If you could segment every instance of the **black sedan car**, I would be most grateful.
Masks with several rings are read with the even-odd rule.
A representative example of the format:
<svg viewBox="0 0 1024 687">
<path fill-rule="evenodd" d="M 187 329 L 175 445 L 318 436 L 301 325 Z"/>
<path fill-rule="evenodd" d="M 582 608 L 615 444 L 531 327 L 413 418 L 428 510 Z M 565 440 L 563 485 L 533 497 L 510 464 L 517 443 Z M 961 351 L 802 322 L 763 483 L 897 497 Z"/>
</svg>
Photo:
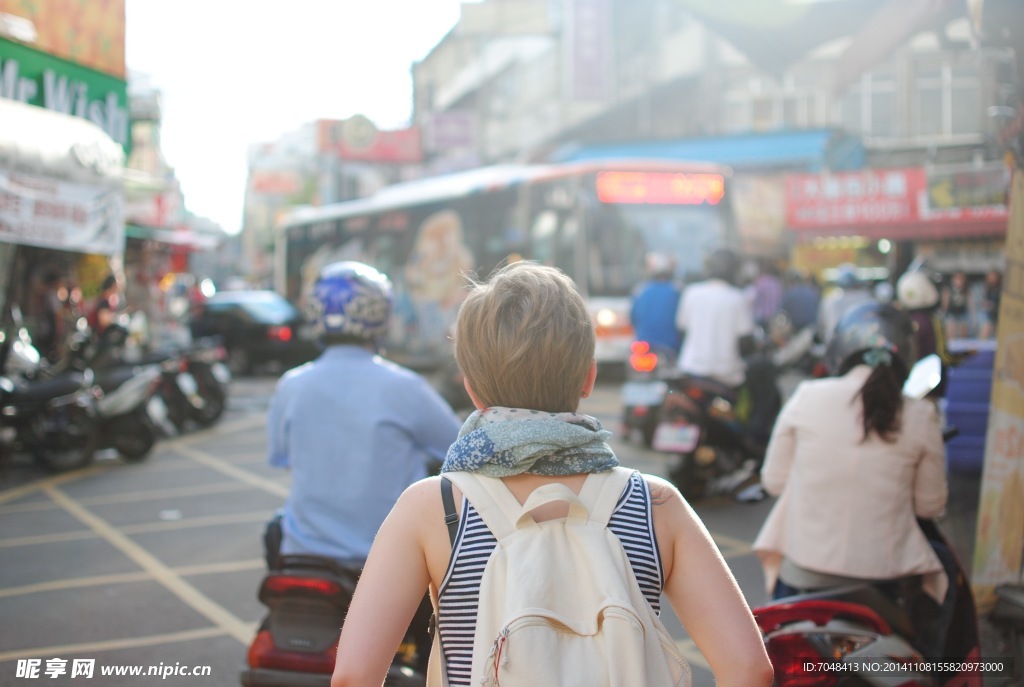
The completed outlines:
<svg viewBox="0 0 1024 687">
<path fill-rule="evenodd" d="M 320 348 L 312 338 L 309 325 L 298 310 L 288 301 L 277 293 L 267 290 L 220 292 L 206 299 L 193 314 L 191 329 L 193 338 L 216 336 L 220 338 L 228 354 L 227 364 L 235 375 L 250 373 L 260 368 L 273 366 L 279 369 L 287 369 L 309 361 L 319 354 Z"/>
</svg>

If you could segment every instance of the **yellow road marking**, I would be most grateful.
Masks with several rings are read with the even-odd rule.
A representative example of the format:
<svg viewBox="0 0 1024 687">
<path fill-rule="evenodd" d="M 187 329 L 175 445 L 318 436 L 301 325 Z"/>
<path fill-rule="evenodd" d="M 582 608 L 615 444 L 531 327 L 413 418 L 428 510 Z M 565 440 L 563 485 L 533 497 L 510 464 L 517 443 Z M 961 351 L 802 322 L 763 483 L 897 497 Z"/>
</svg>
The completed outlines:
<svg viewBox="0 0 1024 687">
<path fill-rule="evenodd" d="M 206 452 L 184 445 L 176 445 L 175 450 L 194 461 L 207 466 L 224 474 L 273 494 L 286 498 L 289 492 L 289 487 L 277 481 L 254 474 Z"/>
<path fill-rule="evenodd" d="M 741 539 L 717 533 L 711 532 L 711 536 L 719 547 L 727 547 L 728 551 L 723 551 L 723 555 L 733 556 L 745 554 L 752 552 L 752 543 Z"/>
<path fill-rule="evenodd" d="M 264 510 L 254 512 L 218 515 L 184 519 L 172 521 L 163 521 L 124 526 L 118 527 L 119 531 L 125 534 L 138 534 L 159 532 L 233 524 L 240 524 L 256 522 L 265 522 L 270 518 L 272 511 Z"/>
<path fill-rule="evenodd" d="M 126 492 L 102 496 L 82 498 L 78 499 L 79 503 L 86 506 L 109 505 L 204 495 L 216 494 L 247 490 L 252 486 L 231 482 L 214 484 L 206 484 L 174 488 Z M 51 510 L 60 510 L 57 505 L 48 501 L 13 505 L 5 507 L 0 507 L 0 515 Z"/>
<path fill-rule="evenodd" d="M 9 502 L 32 494 L 43 489 L 47 486 L 58 486 L 62 484 L 109 470 L 111 466 L 102 464 L 96 464 L 81 469 L 46 478 L 5 491 L 0 493 L 0 504 Z"/>
<path fill-rule="evenodd" d="M 697 666 L 710 671 L 710 667 L 703 655 L 691 639 L 682 639 L 676 641 L 676 647 L 691 666 Z"/>
<path fill-rule="evenodd" d="M 43 490 L 60 506 L 114 546 L 178 598 L 208 619 L 224 632 L 246 646 L 252 637 L 251 624 L 244 622 L 191 585 L 155 556 L 99 517 L 56 488 L 48 485 Z"/>
<path fill-rule="evenodd" d="M 0 539 L 0 548 L 24 546 L 94 539 L 97 537 L 96 533 L 89 531 L 74 531 L 70 532 L 56 533 L 51 534 Z"/>
<path fill-rule="evenodd" d="M 149 574 L 142 572 L 131 572 L 133 573 L 113 574 L 73 579 L 56 580 L 15 587 L 11 587 L 0 589 L 0 598 L 27 595 L 44 592 L 64 590 L 112 584 L 119 584 L 139 582 L 150 580 Z"/>
<path fill-rule="evenodd" d="M 99 586 L 141 582 L 152 580 L 147 572 L 130 572 L 132 573 L 113 574 L 56 580 L 15 587 L 0 588 L 0 598 L 30 595 L 31 594 Z M 184 577 L 258 570 L 265 570 L 266 564 L 263 559 L 249 559 L 249 560 L 178 567 L 171 570 L 176 574 Z"/>
<path fill-rule="evenodd" d="M 104 651 L 110 651 L 188 641 L 223 636 L 228 633 L 219 628 L 205 628 L 194 630 L 135 638 L 53 646 L 18 650 L 0 653 L 0 662 L 31 658 L 49 658 L 57 656 L 79 657 Z"/>
<path fill-rule="evenodd" d="M 174 568 L 175 573 L 184 576 L 194 576 L 210 574 L 217 574 L 233 572 L 241 572 L 253 570 L 266 570 L 266 562 L 262 559 L 251 559 L 247 560 L 233 561 L 221 563 L 216 563 Z"/>
</svg>

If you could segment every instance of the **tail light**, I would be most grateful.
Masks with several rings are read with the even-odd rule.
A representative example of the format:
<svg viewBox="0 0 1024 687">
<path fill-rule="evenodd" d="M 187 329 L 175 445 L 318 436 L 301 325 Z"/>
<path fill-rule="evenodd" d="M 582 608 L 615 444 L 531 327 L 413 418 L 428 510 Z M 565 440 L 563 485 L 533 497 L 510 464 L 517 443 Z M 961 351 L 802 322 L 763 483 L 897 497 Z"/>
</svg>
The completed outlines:
<svg viewBox="0 0 1024 687">
<path fill-rule="evenodd" d="M 267 329 L 268 338 L 285 342 L 290 341 L 293 337 L 293 332 L 290 326 L 285 325 L 281 326 L 274 326 Z"/>
<path fill-rule="evenodd" d="M 699 387 L 695 386 L 688 386 L 684 391 L 685 394 L 691 398 L 698 401 L 702 400 L 704 396 L 704 390 Z"/>
<path fill-rule="evenodd" d="M 326 651 L 320 652 L 304 652 L 283 650 L 276 646 L 270 630 L 261 630 L 250 645 L 247 657 L 248 665 L 253 668 L 310 673 L 332 673 L 335 665 L 337 648 L 336 644 Z"/>
<path fill-rule="evenodd" d="M 812 371 L 812 378 L 824 378 L 829 376 L 828 369 L 826 365 L 823 361 L 817 361 L 814 365 Z"/>
<path fill-rule="evenodd" d="M 631 344 L 631 353 L 629 360 L 631 367 L 638 372 L 651 372 L 656 368 L 658 361 L 658 356 L 650 350 L 650 346 L 648 342 L 642 341 L 636 341 Z"/>
<path fill-rule="evenodd" d="M 287 593 L 308 593 L 320 596 L 335 597 L 341 595 L 343 591 L 341 585 L 332 580 L 323 578 L 283 575 L 273 575 L 266 578 L 263 583 L 260 595 L 261 599 L 267 595 L 279 595 Z"/>
<path fill-rule="evenodd" d="M 835 674 L 815 669 L 816 665 L 823 661 L 823 657 L 810 645 L 802 634 L 787 634 L 769 638 L 766 643 L 766 649 L 774 670 L 776 687 L 832 687 L 838 684 L 838 678 Z"/>
</svg>

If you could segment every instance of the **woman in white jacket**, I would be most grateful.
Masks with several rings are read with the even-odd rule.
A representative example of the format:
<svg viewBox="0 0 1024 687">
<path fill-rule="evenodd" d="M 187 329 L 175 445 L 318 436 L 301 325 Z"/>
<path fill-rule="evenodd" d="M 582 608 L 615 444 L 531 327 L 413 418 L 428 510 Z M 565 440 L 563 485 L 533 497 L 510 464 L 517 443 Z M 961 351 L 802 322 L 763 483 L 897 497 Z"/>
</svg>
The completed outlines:
<svg viewBox="0 0 1024 687">
<path fill-rule="evenodd" d="M 873 302 L 854 307 L 841 317 L 825 359 L 835 377 L 802 383 L 782 409 L 772 434 L 762 472 L 762 483 L 768 492 L 779 497 L 753 545 L 764 566 L 768 587 L 776 598 L 856 582 L 872 582 L 893 596 L 903 578 L 920 576 L 924 590 L 941 605 L 948 583 L 940 561 L 915 520 L 938 516 L 946 506 L 947 492 L 942 431 L 934 404 L 902 395 L 902 385 L 915 358 L 910 320 L 894 307 Z"/>
</svg>

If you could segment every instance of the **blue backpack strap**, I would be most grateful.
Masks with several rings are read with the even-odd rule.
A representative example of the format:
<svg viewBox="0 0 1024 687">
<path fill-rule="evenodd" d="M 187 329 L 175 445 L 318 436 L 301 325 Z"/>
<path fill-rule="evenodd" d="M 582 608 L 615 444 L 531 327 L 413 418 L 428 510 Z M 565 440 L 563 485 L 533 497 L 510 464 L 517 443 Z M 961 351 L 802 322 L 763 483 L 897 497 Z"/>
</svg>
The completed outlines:
<svg viewBox="0 0 1024 687">
<path fill-rule="evenodd" d="M 455 507 L 452 483 L 447 477 L 442 476 L 440 484 L 442 499 L 445 515 L 445 523 L 449 532 L 450 543 L 454 547 L 457 535 L 459 518 Z"/>
</svg>

